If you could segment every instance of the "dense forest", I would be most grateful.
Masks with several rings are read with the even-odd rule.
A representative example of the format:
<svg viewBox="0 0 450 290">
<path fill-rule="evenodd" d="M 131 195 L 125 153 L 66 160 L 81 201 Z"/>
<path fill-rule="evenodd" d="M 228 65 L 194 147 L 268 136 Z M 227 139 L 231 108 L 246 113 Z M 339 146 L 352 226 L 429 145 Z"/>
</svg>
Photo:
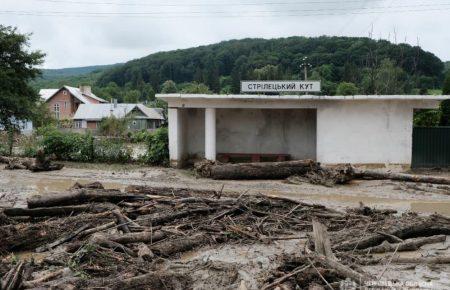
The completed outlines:
<svg viewBox="0 0 450 290">
<path fill-rule="evenodd" d="M 305 61 L 312 65 L 307 78 L 322 80 L 324 94 L 333 95 L 338 92 L 343 93 L 381 94 L 426 93 L 428 89 L 436 89 L 441 87 L 443 79 L 444 63 L 433 54 L 407 44 L 393 44 L 387 41 L 364 38 L 336 37 L 319 37 L 315 38 L 297 37 L 275 39 L 248 39 L 227 41 L 216 44 L 187 49 L 156 53 L 107 70 L 100 75 L 96 83 L 106 94 L 118 88 L 138 91 L 143 95 L 147 92 L 159 92 L 164 90 L 161 84 L 170 79 L 178 85 L 177 89 L 181 90 L 189 83 L 205 84 L 212 93 L 239 93 L 241 80 L 250 79 L 268 80 L 273 79 L 302 79 L 301 66 Z"/>
<path fill-rule="evenodd" d="M 432 94 L 441 93 L 445 69 L 450 63 L 444 63 L 433 54 L 407 44 L 394 44 L 384 40 L 374 40 L 369 38 L 325 37 L 314 38 L 296 37 L 273 39 L 247 39 L 226 41 L 216 44 L 186 49 L 157 53 L 122 64 L 74 69 L 63 71 L 44 71 L 43 77 L 33 82 L 35 89 L 44 88 L 59 87 L 65 84 L 75 86 L 82 84 L 92 85 L 95 93 L 106 99 L 115 98 L 122 102 L 146 102 L 153 101 L 156 92 L 212 93 L 239 93 L 241 80 L 256 79 L 263 80 L 286 79 L 304 79 L 302 65 L 308 64 L 308 78 L 322 81 L 322 94 L 330 95 L 341 94 Z"/>
</svg>

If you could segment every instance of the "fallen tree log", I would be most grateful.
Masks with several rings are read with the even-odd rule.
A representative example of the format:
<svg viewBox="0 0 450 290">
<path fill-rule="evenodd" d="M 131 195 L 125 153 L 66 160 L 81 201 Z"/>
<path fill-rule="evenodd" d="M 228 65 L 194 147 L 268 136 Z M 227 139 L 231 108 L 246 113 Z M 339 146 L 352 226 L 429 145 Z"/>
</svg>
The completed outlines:
<svg viewBox="0 0 450 290">
<path fill-rule="evenodd" d="M 55 195 L 48 195 L 42 196 L 38 195 L 28 198 L 27 201 L 28 208 L 51 207 L 70 205 L 74 205 L 92 202 L 105 202 L 118 203 L 122 201 L 130 201 L 141 200 L 147 198 L 143 195 L 139 195 L 126 193 L 121 193 L 120 190 L 109 189 L 97 190 L 82 189 Z"/>
<path fill-rule="evenodd" d="M 167 257 L 179 253 L 191 250 L 199 246 L 206 244 L 209 240 L 207 234 L 197 234 L 193 236 L 185 238 L 171 240 L 164 243 L 160 243 L 152 246 L 150 249 L 155 253 L 162 256 Z"/>
<path fill-rule="evenodd" d="M 334 249 L 341 251 L 350 251 L 354 249 L 361 250 L 380 245 L 385 240 L 389 238 L 386 234 L 397 237 L 404 240 L 406 239 L 418 237 L 427 237 L 435 235 L 450 235 L 450 223 L 446 219 L 439 216 L 432 216 L 431 219 L 423 222 L 410 225 L 399 228 L 395 228 L 385 233 L 374 233 L 362 239 L 356 237 L 353 239 L 345 241 L 335 246 Z"/>
<path fill-rule="evenodd" d="M 382 253 L 398 251 L 398 252 L 405 251 L 413 251 L 417 250 L 422 246 L 428 244 L 443 242 L 446 240 L 446 235 L 434 235 L 436 236 L 408 239 L 399 243 L 390 243 L 385 241 L 381 244 L 377 246 L 368 248 L 364 250 L 364 252 L 377 253 Z"/>
<path fill-rule="evenodd" d="M 187 188 L 163 187 L 146 186 L 136 185 L 131 185 L 125 188 L 125 192 L 129 193 L 140 194 L 173 197 L 175 196 L 180 197 L 189 197 L 194 194 L 203 194 L 209 196 L 215 195 L 218 192 L 215 190 L 203 190 Z"/>
<path fill-rule="evenodd" d="M 26 216 L 35 217 L 58 216 L 67 216 L 73 214 L 79 214 L 85 212 L 95 213 L 99 213 L 115 209 L 116 205 L 105 203 L 100 204 L 94 203 L 93 204 L 70 206 L 51 207 L 37 208 L 4 208 L 4 214 L 8 216 Z"/>
<path fill-rule="evenodd" d="M 320 165 L 312 160 L 299 160 L 297 161 L 273 162 L 245 163 L 233 164 L 217 164 L 209 163 L 201 165 L 197 164 L 196 166 L 196 170 L 199 175 L 203 177 L 224 180 L 228 180 L 275 179 L 284 179 L 293 175 L 303 175 L 312 170 L 317 170 Z"/>
<path fill-rule="evenodd" d="M 398 181 L 411 182 L 423 183 L 440 184 L 450 185 L 450 178 L 446 177 L 441 177 L 421 175 L 407 174 L 403 173 L 383 172 L 371 170 L 361 170 L 363 171 L 356 172 L 355 175 L 356 178 L 365 179 L 369 179 L 382 180 L 386 179 Z"/>
<path fill-rule="evenodd" d="M 203 215 L 211 213 L 220 209 L 219 207 L 215 208 L 199 208 L 180 211 L 174 213 L 162 215 L 156 214 L 158 215 L 142 215 L 137 218 L 136 223 L 142 226 L 156 226 L 165 224 L 173 221 L 179 219 L 192 215 Z"/>
<path fill-rule="evenodd" d="M 107 239 L 121 244 L 140 243 L 140 242 L 147 243 L 153 243 L 159 241 L 163 239 L 167 236 L 165 232 L 161 231 L 149 232 L 148 230 L 147 232 L 131 233 L 126 234 L 122 235 L 108 236 Z"/>
</svg>

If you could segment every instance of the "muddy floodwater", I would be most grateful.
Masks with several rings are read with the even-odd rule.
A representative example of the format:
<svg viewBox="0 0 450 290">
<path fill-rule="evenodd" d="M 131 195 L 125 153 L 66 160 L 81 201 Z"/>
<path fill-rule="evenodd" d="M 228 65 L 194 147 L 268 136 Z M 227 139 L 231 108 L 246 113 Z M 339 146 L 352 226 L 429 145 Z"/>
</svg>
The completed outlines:
<svg viewBox="0 0 450 290">
<path fill-rule="evenodd" d="M 197 178 L 188 170 L 183 170 L 164 168 L 97 164 L 93 165 L 68 163 L 62 171 L 34 173 L 24 170 L 9 171 L 0 169 L 0 206 L 25 206 L 26 198 L 31 195 L 40 194 L 52 194 L 65 191 L 76 182 L 86 183 L 96 181 L 102 182 L 106 188 L 124 189 L 126 186 L 134 184 L 139 185 L 186 187 L 198 189 L 212 189 L 237 192 L 251 194 L 268 194 L 288 197 L 308 202 L 321 204 L 339 209 L 346 207 L 356 207 L 361 202 L 369 206 L 396 209 L 400 211 L 412 211 L 420 213 L 438 213 L 450 216 L 450 186 L 411 183 L 388 181 L 356 181 L 348 185 L 337 186 L 330 188 L 319 185 L 312 185 L 307 183 L 298 185 L 289 184 L 284 181 L 220 181 Z"/>
</svg>

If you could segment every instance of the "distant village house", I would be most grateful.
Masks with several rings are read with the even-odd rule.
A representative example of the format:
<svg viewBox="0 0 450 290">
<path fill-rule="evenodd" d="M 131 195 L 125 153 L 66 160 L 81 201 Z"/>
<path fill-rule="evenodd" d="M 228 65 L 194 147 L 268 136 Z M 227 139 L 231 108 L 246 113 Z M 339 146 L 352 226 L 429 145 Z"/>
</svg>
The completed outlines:
<svg viewBox="0 0 450 290">
<path fill-rule="evenodd" d="M 113 117 L 120 119 L 121 118 L 129 118 L 131 119 L 129 127 L 130 130 L 151 130 L 160 127 L 164 120 L 163 112 L 162 109 L 154 108 L 149 108 L 141 104 L 127 104 L 110 103 L 106 104 L 81 104 L 78 109 L 73 119 L 75 123 L 75 128 L 80 129 L 97 129 L 100 123 L 104 118 Z"/>
<path fill-rule="evenodd" d="M 163 110 L 156 108 L 149 108 L 141 104 L 119 104 L 116 102 L 111 103 L 95 95 L 92 91 L 90 86 L 81 86 L 78 88 L 67 86 L 57 89 L 44 89 L 40 90 L 41 99 L 47 103 L 50 111 L 57 120 L 73 120 L 73 129 L 83 129 L 96 130 L 103 119 L 108 117 L 123 118 L 127 117 L 131 119 L 129 127 L 130 130 L 151 130 L 160 127 L 164 120 Z"/>
<path fill-rule="evenodd" d="M 55 119 L 59 120 L 68 119 L 72 119 L 81 104 L 92 104 L 109 103 L 103 99 L 98 97 L 92 93 L 90 86 L 80 86 L 80 88 L 76 88 L 68 86 L 65 86 L 59 89 L 44 89 L 40 90 L 40 95 L 43 100 L 48 104 L 50 110 L 54 115 Z"/>
</svg>

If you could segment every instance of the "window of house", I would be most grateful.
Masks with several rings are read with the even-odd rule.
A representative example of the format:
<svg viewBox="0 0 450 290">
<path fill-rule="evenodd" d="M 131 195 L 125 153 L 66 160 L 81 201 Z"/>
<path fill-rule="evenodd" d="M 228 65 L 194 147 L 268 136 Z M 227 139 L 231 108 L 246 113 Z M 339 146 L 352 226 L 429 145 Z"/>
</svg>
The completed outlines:
<svg viewBox="0 0 450 290">
<path fill-rule="evenodd" d="M 74 127 L 77 129 L 81 129 L 82 127 L 82 121 L 78 121 L 78 120 L 74 122 Z"/>
<path fill-rule="evenodd" d="M 54 106 L 54 111 L 55 117 L 58 121 L 60 118 L 60 107 L 59 103 L 55 103 Z"/>
<path fill-rule="evenodd" d="M 67 95 L 67 91 L 63 90 L 63 95 Z"/>
<path fill-rule="evenodd" d="M 67 109 L 68 105 L 67 101 L 65 101 L 64 104 L 64 108 Z"/>
</svg>

